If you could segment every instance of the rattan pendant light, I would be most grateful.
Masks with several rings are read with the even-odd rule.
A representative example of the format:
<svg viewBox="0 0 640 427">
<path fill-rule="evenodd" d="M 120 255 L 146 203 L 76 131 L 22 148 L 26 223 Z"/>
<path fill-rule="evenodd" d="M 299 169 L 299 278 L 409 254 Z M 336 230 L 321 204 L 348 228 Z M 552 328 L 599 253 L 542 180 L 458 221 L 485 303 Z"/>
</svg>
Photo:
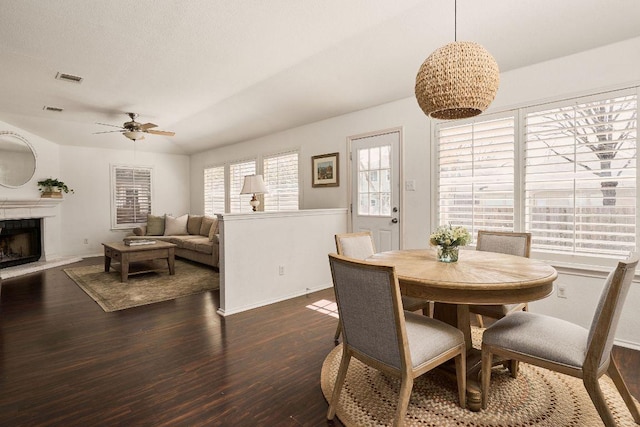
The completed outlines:
<svg viewBox="0 0 640 427">
<path fill-rule="evenodd" d="M 434 118 L 451 120 L 472 117 L 481 113 L 488 107 L 495 97 L 499 84 L 499 69 L 497 63 L 491 54 L 479 44 L 474 42 L 458 42 L 456 33 L 453 42 L 441 47 L 435 51 L 424 61 L 416 77 L 415 92 L 416 98 L 420 107 L 426 115 Z M 457 3 L 455 13 L 457 21 Z"/>
</svg>

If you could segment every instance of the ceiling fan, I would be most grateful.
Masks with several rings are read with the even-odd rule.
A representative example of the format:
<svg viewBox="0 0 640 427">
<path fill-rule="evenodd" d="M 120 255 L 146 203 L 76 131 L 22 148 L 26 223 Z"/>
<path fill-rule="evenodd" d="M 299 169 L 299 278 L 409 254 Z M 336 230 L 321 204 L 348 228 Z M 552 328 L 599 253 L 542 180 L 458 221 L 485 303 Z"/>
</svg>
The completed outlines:
<svg viewBox="0 0 640 427">
<path fill-rule="evenodd" d="M 139 115 L 136 113 L 125 113 L 130 117 L 131 121 L 125 122 L 122 126 L 118 126 L 104 123 L 97 123 L 97 124 L 119 128 L 119 130 L 96 132 L 94 134 L 117 132 L 121 133 L 126 137 L 134 141 L 144 139 L 144 133 L 167 136 L 174 136 L 175 132 L 155 130 L 151 129 L 157 127 L 157 125 L 152 123 L 147 123 L 143 124 L 138 122 L 135 120 Z"/>
</svg>

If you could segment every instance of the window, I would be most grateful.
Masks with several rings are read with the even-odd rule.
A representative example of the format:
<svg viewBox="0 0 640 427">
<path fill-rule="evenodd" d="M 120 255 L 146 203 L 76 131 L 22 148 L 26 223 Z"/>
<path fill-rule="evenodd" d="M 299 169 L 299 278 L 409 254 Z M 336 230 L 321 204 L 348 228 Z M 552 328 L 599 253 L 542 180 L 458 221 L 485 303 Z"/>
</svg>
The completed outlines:
<svg viewBox="0 0 640 427">
<path fill-rule="evenodd" d="M 256 173 L 256 162 L 252 160 L 250 161 L 231 164 L 229 167 L 229 204 L 230 202 L 229 212 L 234 213 L 251 212 L 252 208 L 249 203 L 252 197 L 252 194 L 240 194 L 244 181 L 244 177 L 247 175 L 251 175 Z"/>
<path fill-rule="evenodd" d="M 263 161 L 263 175 L 265 184 L 269 191 L 264 197 L 264 211 L 298 210 L 299 206 L 298 165 L 298 152 L 288 153 L 265 157 Z"/>
<path fill-rule="evenodd" d="M 147 222 L 147 215 L 151 213 L 151 189 L 152 169 L 148 168 L 119 166 L 112 166 L 111 180 L 112 188 L 112 229 L 132 228 Z"/>
<path fill-rule="evenodd" d="M 636 223 L 638 207 L 637 190 L 637 89 L 580 98 L 523 109 L 509 117 L 497 118 L 485 117 L 463 122 L 436 124 L 438 210 L 437 224 L 451 223 L 468 227 L 474 236 L 478 229 L 524 230 L 532 233 L 532 249 L 542 252 L 553 253 L 561 257 L 586 256 L 591 257 L 624 256 L 636 246 L 638 229 Z"/>
<path fill-rule="evenodd" d="M 479 229 L 492 230 L 514 230 L 514 181 L 515 159 L 515 116 L 509 116 L 491 120 L 477 121 L 464 124 L 442 126 L 437 130 L 438 146 L 438 160 L 439 223 L 465 226 L 474 237 Z"/>
<path fill-rule="evenodd" d="M 527 230 L 532 232 L 534 238 L 532 247 L 546 251 L 592 254 L 624 255 L 635 248 L 637 213 L 636 187 L 637 96 L 630 95 L 610 98 L 583 99 L 536 111 L 528 111 L 525 117 L 525 221 Z"/>
<path fill-rule="evenodd" d="M 299 154 L 297 150 L 282 153 L 266 156 L 261 160 L 241 161 L 219 166 L 204 169 L 204 206 L 206 215 L 213 215 L 226 212 L 233 213 L 239 213 L 252 212 L 252 207 L 249 203 L 252 198 L 251 194 L 240 195 L 244 182 L 244 177 L 248 175 L 262 174 L 269 193 L 257 196 L 262 198 L 260 208 L 269 211 L 299 210 L 299 173 L 298 166 Z M 261 165 L 263 169 L 261 173 L 258 167 Z"/>
<path fill-rule="evenodd" d="M 378 147 L 366 148 L 357 150 L 358 162 L 358 215 L 365 216 L 391 216 L 391 145 L 383 145 Z"/>
<path fill-rule="evenodd" d="M 220 166 L 218 167 L 206 168 L 204 171 L 204 211 L 205 215 L 213 217 L 216 213 L 225 213 L 225 166 Z"/>
</svg>

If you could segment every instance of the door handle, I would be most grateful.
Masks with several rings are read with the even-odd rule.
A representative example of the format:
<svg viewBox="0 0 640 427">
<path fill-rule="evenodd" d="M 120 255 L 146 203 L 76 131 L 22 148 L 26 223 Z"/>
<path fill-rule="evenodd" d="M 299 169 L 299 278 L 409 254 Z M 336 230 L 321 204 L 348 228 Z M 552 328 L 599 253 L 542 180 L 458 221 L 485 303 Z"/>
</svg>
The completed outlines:
<svg viewBox="0 0 640 427">
<path fill-rule="evenodd" d="M 398 219 L 397 218 L 393 218 L 392 217 L 391 222 L 395 224 L 396 223 L 398 223 Z"/>
</svg>

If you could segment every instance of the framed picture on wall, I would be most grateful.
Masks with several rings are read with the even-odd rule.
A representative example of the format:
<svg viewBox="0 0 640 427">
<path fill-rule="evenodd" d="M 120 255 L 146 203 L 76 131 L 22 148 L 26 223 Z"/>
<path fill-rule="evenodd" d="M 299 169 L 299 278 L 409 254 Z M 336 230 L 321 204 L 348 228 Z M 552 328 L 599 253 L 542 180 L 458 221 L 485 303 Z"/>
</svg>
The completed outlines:
<svg viewBox="0 0 640 427">
<path fill-rule="evenodd" d="M 335 187 L 339 186 L 339 152 L 314 156 L 312 158 L 312 187 Z"/>
</svg>

